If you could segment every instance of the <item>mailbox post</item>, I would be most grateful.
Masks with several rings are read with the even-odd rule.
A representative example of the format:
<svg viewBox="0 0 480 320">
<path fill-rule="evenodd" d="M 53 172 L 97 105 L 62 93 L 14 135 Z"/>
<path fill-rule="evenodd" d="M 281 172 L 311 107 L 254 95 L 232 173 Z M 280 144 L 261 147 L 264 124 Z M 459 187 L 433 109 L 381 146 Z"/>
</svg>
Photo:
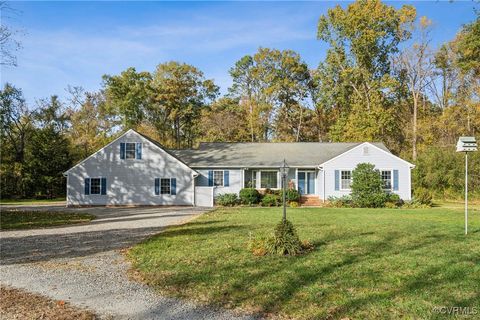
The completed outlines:
<svg viewBox="0 0 480 320">
<path fill-rule="evenodd" d="M 473 152 L 477 151 L 477 145 L 475 137 L 460 137 L 457 143 L 456 150 L 458 152 L 465 152 L 465 236 L 468 232 L 468 152 Z"/>
</svg>

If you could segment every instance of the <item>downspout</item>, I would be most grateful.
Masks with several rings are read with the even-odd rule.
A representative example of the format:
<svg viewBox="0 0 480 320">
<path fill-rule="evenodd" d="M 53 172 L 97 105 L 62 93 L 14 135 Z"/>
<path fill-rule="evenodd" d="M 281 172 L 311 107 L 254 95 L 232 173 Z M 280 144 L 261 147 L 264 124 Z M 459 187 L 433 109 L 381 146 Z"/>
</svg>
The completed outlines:
<svg viewBox="0 0 480 320">
<path fill-rule="evenodd" d="M 196 204 L 195 205 L 196 197 L 196 191 L 195 184 L 196 178 L 197 178 L 199 174 L 197 173 L 193 173 L 192 176 L 193 177 L 192 182 L 193 190 L 193 194 L 192 199 L 193 197 L 193 202 L 192 204 L 195 208 Z"/>
<path fill-rule="evenodd" d="M 66 200 L 65 207 L 68 207 L 69 201 L 69 175 L 65 173 L 63 174 L 66 178 Z"/>
<path fill-rule="evenodd" d="M 325 172 L 324 168 L 320 165 L 319 164 L 317 168 L 322 171 L 323 181 L 323 185 L 322 190 L 323 188 L 322 194 L 323 192 L 322 198 L 322 202 L 325 203 L 325 194 L 326 196 L 325 189 Z"/>
</svg>

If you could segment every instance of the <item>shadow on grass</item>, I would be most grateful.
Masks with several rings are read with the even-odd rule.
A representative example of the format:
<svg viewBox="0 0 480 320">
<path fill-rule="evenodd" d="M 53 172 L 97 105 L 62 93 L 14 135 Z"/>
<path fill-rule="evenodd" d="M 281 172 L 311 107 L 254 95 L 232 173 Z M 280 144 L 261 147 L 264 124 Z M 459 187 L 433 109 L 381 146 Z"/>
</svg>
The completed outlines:
<svg viewBox="0 0 480 320">
<path fill-rule="evenodd" d="M 226 258 L 232 250 L 227 248 L 215 249 L 215 257 L 227 259 L 215 264 L 215 268 L 191 268 L 175 270 L 175 275 L 168 277 L 151 278 L 153 284 L 160 287 L 167 286 L 173 287 L 178 286 L 188 292 L 196 286 L 209 286 L 213 284 L 209 282 L 212 276 L 229 279 L 225 282 L 215 286 L 215 291 L 210 291 L 208 301 L 214 305 L 223 305 L 237 306 L 251 304 L 253 300 L 262 312 L 281 312 L 283 306 L 288 305 L 302 289 L 325 281 L 333 281 L 329 277 L 340 269 L 376 259 L 380 259 L 419 250 L 437 244 L 442 235 L 426 234 L 413 243 L 409 240 L 400 245 L 410 234 L 399 232 L 391 232 L 380 239 L 374 239 L 370 242 L 362 242 L 357 248 L 359 252 L 339 252 L 342 260 L 319 267 L 308 263 L 311 254 L 321 254 L 322 247 L 340 240 L 344 241 L 355 238 L 375 235 L 382 236 L 374 232 L 331 234 L 328 238 L 314 241 L 315 251 L 307 255 L 295 257 L 248 257 L 230 261 Z M 397 288 L 380 292 L 374 290 L 359 297 L 353 297 L 344 302 L 334 303 L 331 309 L 319 311 L 318 318 L 339 318 L 352 315 L 358 310 L 373 305 L 382 306 L 381 301 L 389 300 L 392 304 L 394 299 L 400 296 L 410 296 L 413 300 L 416 291 L 432 291 L 443 283 L 457 282 L 466 277 L 465 272 L 445 273 L 445 269 L 450 260 L 440 265 L 414 270 L 414 274 L 400 284 Z M 181 229 L 168 231 L 158 236 L 199 235 L 209 235 L 242 227 L 232 225 L 206 228 L 190 227 L 193 223 Z M 444 300 L 453 305 L 460 303 L 473 303 L 471 298 L 467 301 L 458 301 L 451 297 L 445 297 Z M 276 283 L 271 292 L 264 292 L 272 281 Z M 436 277 L 435 282 L 431 281 L 432 276 Z M 473 261 L 467 258 L 461 261 Z M 264 283 L 259 288 L 258 283 Z M 258 294 L 258 299 L 253 298 Z M 273 279 L 279 279 L 278 283 Z"/>
</svg>

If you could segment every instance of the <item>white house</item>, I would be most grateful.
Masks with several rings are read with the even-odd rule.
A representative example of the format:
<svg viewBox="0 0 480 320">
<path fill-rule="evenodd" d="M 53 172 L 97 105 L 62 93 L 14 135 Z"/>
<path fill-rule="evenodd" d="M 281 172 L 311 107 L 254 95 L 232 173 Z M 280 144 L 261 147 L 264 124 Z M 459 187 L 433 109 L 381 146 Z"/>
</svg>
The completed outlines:
<svg viewBox="0 0 480 320">
<path fill-rule="evenodd" d="M 67 205 L 194 205 L 211 206 L 216 195 L 224 193 L 238 193 L 243 187 L 253 187 L 260 190 L 281 188 L 280 169 L 285 158 L 289 168 L 287 182 L 299 191 L 305 199 L 313 199 L 318 202 L 327 200 L 331 196 L 342 196 L 350 193 L 351 173 L 358 163 L 371 163 L 380 171 L 386 190 L 397 194 L 404 200 L 411 200 L 411 170 L 414 165 L 394 155 L 381 143 L 318 143 L 314 142 L 284 143 L 201 143 L 197 149 L 170 150 L 164 148 L 157 142 L 133 130 L 129 130 L 106 146 L 65 172 L 67 179 Z"/>
</svg>

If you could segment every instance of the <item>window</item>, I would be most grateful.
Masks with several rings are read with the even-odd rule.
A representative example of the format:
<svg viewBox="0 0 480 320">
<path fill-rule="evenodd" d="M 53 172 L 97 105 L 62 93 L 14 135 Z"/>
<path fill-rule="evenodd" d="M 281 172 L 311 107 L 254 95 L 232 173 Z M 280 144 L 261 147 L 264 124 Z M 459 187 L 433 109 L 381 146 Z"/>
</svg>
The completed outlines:
<svg viewBox="0 0 480 320">
<path fill-rule="evenodd" d="M 90 181 L 90 194 L 101 194 L 101 179 L 99 178 L 91 178 Z"/>
<path fill-rule="evenodd" d="M 383 184 L 383 188 L 386 190 L 392 190 L 392 174 L 390 170 L 382 170 L 381 173 L 381 177 Z"/>
<path fill-rule="evenodd" d="M 343 190 L 349 190 L 351 187 L 351 180 L 352 182 L 351 175 L 351 171 L 347 170 L 343 170 L 342 172 L 341 170 L 341 182 L 340 189 Z"/>
<path fill-rule="evenodd" d="M 171 179 L 167 178 L 164 178 L 160 179 L 160 194 L 171 194 Z"/>
<path fill-rule="evenodd" d="M 126 143 L 125 146 L 125 153 L 126 159 L 135 159 L 136 157 L 136 143 Z"/>
<path fill-rule="evenodd" d="M 213 185 L 216 186 L 224 186 L 224 172 L 222 171 L 213 171 Z"/>
<path fill-rule="evenodd" d="M 260 180 L 261 184 L 260 188 L 278 188 L 277 173 L 276 171 L 261 171 L 261 176 Z"/>
</svg>

